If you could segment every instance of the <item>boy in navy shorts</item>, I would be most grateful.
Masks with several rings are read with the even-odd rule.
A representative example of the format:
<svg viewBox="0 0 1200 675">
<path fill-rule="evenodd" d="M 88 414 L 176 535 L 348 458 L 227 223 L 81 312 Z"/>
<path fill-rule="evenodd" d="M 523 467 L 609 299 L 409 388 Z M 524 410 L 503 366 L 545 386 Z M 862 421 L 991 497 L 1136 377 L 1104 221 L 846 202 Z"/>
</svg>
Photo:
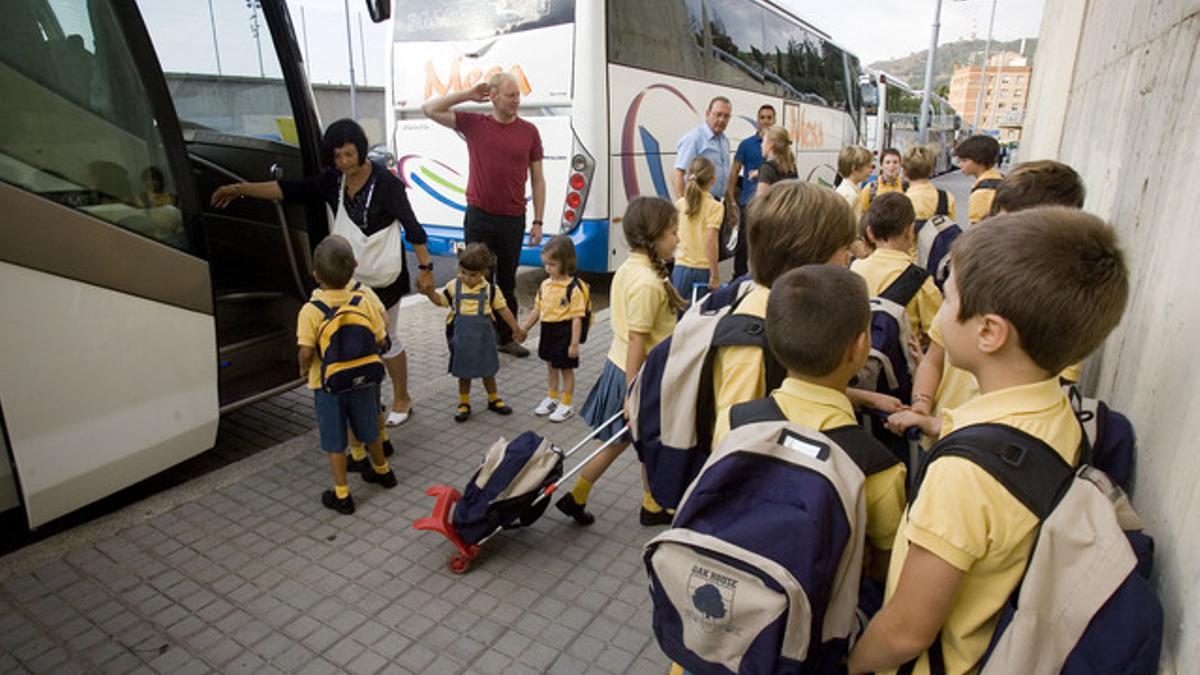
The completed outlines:
<svg viewBox="0 0 1200 675">
<path fill-rule="evenodd" d="M 386 324 L 378 308 L 382 306 L 377 299 L 370 299 L 371 289 L 353 282 L 353 272 L 357 264 L 348 240 L 332 234 L 318 245 L 313 254 L 313 274 L 320 286 L 300 310 L 297 321 L 297 336 L 299 365 L 302 376 L 307 376 L 309 388 L 313 390 L 315 411 L 319 428 L 321 449 L 327 453 L 334 481 L 334 489 L 325 491 L 320 498 L 325 507 L 347 515 L 354 513 L 355 506 L 348 487 L 346 450 L 348 423 L 356 437 L 366 444 L 372 465 L 361 473 L 363 480 L 389 488 L 396 486 L 397 480 L 384 455 L 378 426 L 379 406 L 379 382 L 335 393 L 328 390 L 323 380 L 329 381 L 318 352 L 322 331 L 332 319 L 330 313 L 349 303 L 361 310 L 363 328 L 369 328 L 378 346 L 386 341 Z"/>
</svg>

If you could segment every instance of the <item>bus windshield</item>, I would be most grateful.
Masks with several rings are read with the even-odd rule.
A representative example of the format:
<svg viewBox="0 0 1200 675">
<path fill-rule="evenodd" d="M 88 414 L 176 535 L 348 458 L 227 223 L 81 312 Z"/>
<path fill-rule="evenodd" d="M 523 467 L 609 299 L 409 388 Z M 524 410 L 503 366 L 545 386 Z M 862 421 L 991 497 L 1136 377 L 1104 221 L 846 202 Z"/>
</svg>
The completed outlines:
<svg viewBox="0 0 1200 675">
<path fill-rule="evenodd" d="M 460 40 L 478 39 L 569 23 L 574 20 L 575 0 L 512 0 L 493 2 L 480 2 L 476 0 L 441 0 L 435 3 L 424 0 L 398 0 L 395 7 L 394 39 L 398 42 Z"/>
</svg>

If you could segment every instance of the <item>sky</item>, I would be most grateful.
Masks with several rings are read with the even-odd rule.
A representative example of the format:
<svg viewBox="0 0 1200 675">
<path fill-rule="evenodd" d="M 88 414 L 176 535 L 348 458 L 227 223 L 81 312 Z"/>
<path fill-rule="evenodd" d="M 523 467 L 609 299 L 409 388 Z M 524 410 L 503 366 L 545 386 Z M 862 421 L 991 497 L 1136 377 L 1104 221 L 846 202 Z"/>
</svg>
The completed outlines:
<svg viewBox="0 0 1200 675">
<path fill-rule="evenodd" d="M 936 0 L 866 0 L 851 4 L 821 0 L 776 0 L 833 37 L 836 42 L 858 56 L 862 64 L 902 56 L 928 48 Z M 250 35 L 250 14 L 246 0 L 211 0 L 215 11 L 210 22 L 206 3 L 139 0 L 151 28 L 172 31 L 174 40 L 186 32 L 183 47 L 161 56 L 167 69 L 194 72 L 216 72 L 213 44 L 213 27 L 223 56 L 222 69 L 227 74 L 258 75 L 257 56 Z M 288 0 L 288 4 L 298 39 L 307 57 L 311 82 L 349 84 L 345 0 Z M 371 23 L 364 0 L 348 0 L 356 84 L 383 85 L 385 81 L 387 27 Z M 943 0 L 939 43 L 948 43 L 975 34 L 981 39 L 987 36 L 991 0 Z M 1038 35 L 1044 0 L 997 0 L 994 38 L 1004 40 Z M 278 65 L 272 68 L 270 51 L 264 51 L 264 74 L 278 76 Z"/>
</svg>

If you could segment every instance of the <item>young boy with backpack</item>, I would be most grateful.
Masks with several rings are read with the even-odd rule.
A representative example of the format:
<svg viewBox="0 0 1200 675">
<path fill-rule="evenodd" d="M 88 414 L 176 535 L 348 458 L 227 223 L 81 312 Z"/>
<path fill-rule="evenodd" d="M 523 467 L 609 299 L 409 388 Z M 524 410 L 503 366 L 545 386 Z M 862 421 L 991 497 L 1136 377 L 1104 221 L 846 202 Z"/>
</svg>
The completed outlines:
<svg viewBox="0 0 1200 675">
<path fill-rule="evenodd" d="M 347 515 L 356 511 L 347 481 L 347 425 L 367 447 L 371 466 L 360 473 L 364 481 L 390 488 L 398 482 L 384 454 L 379 432 L 379 386 L 385 372 L 380 348 L 387 340 L 385 319 L 379 309 L 382 305 L 369 288 L 353 282 L 352 275 L 357 264 L 349 242 L 337 235 L 330 235 L 318 244 L 313 254 L 313 274 L 319 286 L 300 310 L 297 321 L 298 358 L 300 370 L 314 394 L 314 405 L 319 428 L 321 449 L 327 453 L 335 487 L 322 493 L 321 500 L 325 507 Z"/>
<path fill-rule="evenodd" d="M 772 351 L 787 370 L 787 379 L 767 397 L 735 405 L 718 420 L 713 454 L 681 502 L 671 529 L 648 543 L 645 558 L 654 605 L 653 628 L 661 649 L 691 673 L 837 672 L 857 623 L 856 610 L 865 560 L 869 576 L 882 577 L 905 499 L 905 470 L 895 457 L 857 426 L 845 388 L 870 351 L 868 298 L 864 281 L 841 265 L 810 265 L 782 274 L 772 286 L 767 311 L 767 335 Z"/>
<path fill-rule="evenodd" d="M 849 656 L 849 672 L 972 673 L 984 659 L 1004 608 L 1027 571 L 1043 517 L 1025 497 L 1038 492 L 1039 471 L 1020 474 L 1014 484 L 1000 482 L 1005 466 L 1056 463 L 1069 480 L 1080 461 L 1081 427 L 1057 378 L 1062 368 L 1097 348 L 1119 321 L 1129 294 L 1127 269 L 1113 229 L 1097 218 L 1077 210 L 1049 206 L 999 216 L 959 237 L 953 252 L 954 262 L 939 320 L 950 363 L 971 373 L 979 383 L 980 395 L 924 425 L 927 433 L 941 436 L 911 488 L 910 501 L 897 534 L 888 574 L 885 603 Z M 1032 631 L 1034 640 L 1053 632 L 1048 625 Z M 992 450 L 993 439 L 1018 439 Z M 1026 652 L 1036 652 L 1040 645 L 1027 645 Z"/>
<path fill-rule="evenodd" d="M 911 268 L 919 270 L 911 253 L 916 239 L 915 228 L 916 215 L 913 203 L 908 196 L 898 193 L 887 193 L 878 197 L 872 204 L 866 216 L 864 225 L 868 234 L 875 242 L 876 250 L 869 258 L 854 260 L 850 269 L 863 277 L 871 297 L 879 296 Z M 923 280 L 905 302 L 897 303 L 903 306 L 910 325 L 910 334 L 924 338 L 932 326 L 933 319 L 942 304 L 942 295 L 927 272 L 922 276 Z"/>
<path fill-rule="evenodd" d="M 988 216 L 996 190 L 1004 175 L 994 168 L 999 154 L 999 144 L 994 138 L 984 135 L 975 135 L 966 139 L 955 148 L 953 153 L 963 173 L 975 179 L 968 202 L 968 222 L 973 225 Z"/>
</svg>

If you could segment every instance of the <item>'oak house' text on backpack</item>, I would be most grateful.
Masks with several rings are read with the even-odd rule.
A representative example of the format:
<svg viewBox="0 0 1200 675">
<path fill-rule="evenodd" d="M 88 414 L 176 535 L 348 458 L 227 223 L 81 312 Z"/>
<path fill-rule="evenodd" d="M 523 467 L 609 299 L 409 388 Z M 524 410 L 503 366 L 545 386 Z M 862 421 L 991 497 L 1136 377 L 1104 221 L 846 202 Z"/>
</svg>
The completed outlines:
<svg viewBox="0 0 1200 675">
<path fill-rule="evenodd" d="M 732 406 L 730 413 L 732 430 L 714 450 L 680 504 L 671 528 L 648 542 L 644 556 L 653 602 L 652 627 L 663 653 L 692 673 L 834 673 L 845 656 L 850 636 L 858 629 L 856 614 L 866 535 L 865 477 L 897 464 L 886 449 L 855 425 L 818 432 L 788 422 L 771 397 Z"/>
</svg>

